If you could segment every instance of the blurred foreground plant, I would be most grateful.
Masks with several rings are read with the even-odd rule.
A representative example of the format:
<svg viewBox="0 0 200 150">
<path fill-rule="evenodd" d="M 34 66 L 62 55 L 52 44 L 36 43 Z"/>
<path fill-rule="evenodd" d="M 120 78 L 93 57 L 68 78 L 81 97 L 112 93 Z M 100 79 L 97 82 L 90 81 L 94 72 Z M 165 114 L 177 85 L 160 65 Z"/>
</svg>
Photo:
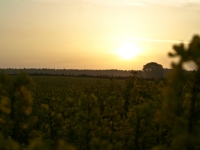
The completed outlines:
<svg viewBox="0 0 200 150">
<path fill-rule="evenodd" d="M 164 120 L 169 126 L 171 130 L 169 130 L 172 135 L 170 146 L 169 144 L 166 148 L 179 150 L 177 149 L 195 150 L 200 148 L 200 142 L 199 144 L 200 136 L 200 94 L 200 69 L 199 71 L 200 65 L 200 36 L 195 35 L 187 48 L 184 44 L 176 45 L 174 47 L 174 53 L 169 53 L 169 57 L 180 57 L 179 61 L 176 63 L 172 63 L 173 70 L 168 77 L 168 84 L 164 90 L 162 108 L 160 116 L 161 120 Z M 185 64 L 191 62 L 196 66 L 196 70 L 192 71 L 188 71 L 186 72 L 183 68 Z"/>
</svg>

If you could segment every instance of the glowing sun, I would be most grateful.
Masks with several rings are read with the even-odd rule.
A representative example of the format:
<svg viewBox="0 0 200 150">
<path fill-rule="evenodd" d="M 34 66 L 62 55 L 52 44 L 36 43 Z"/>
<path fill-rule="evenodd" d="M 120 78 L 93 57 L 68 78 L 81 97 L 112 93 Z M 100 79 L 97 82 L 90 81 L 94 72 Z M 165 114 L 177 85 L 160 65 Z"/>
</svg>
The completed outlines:
<svg viewBox="0 0 200 150">
<path fill-rule="evenodd" d="M 124 59 L 128 60 L 136 56 L 140 53 L 140 51 L 139 47 L 136 46 L 131 43 L 130 44 L 129 42 L 124 44 L 118 49 L 117 50 L 117 54 Z"/>
</svg>

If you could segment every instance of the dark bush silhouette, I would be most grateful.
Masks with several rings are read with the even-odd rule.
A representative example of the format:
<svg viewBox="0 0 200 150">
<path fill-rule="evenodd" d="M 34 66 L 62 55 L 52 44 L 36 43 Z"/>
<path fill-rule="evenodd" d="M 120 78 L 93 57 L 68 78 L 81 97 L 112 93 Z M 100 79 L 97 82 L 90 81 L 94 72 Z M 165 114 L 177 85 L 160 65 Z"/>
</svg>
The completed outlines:
<svg viewBox="0 0 200 150">
<path fill-rule="evenodd" d="M 159 78 L 163 77 L 163 69 L 162 65 L 159 64 L 155 62 L 149 62 L 151 63 L 147 63 L 147 64 L 143 66 L 144 77 L 147 78 Z"/>
</svg>

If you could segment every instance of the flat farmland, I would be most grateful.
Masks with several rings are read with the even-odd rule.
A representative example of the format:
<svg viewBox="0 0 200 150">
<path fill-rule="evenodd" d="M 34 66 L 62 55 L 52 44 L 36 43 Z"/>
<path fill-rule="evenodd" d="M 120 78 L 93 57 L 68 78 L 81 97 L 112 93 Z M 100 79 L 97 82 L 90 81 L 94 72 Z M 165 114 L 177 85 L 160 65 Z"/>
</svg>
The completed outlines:
<svg viewBox="0 0 200 150">
<path fill-rule="evenodd" d="M 73 84 L 73 85 L 80 86 L 91 86 L 95 84 L 99 83 L 105 86 L 108 86 L 110 83 L 111 82 L 109 78 L 105 79 L 106 78 L 97 78 L 91 77 L 93 78 L 87 77 L 75 77 L 57 76 L 31 76 L 31 77 L 36 84 L 37 85 L 43 86 L 44 85 L 58 87 L 67 87 Z M 125 81 L 124 79 L 114 79 L 114 81 L 118 84 L 122 86 L 124 85 Z"/>
</svg>

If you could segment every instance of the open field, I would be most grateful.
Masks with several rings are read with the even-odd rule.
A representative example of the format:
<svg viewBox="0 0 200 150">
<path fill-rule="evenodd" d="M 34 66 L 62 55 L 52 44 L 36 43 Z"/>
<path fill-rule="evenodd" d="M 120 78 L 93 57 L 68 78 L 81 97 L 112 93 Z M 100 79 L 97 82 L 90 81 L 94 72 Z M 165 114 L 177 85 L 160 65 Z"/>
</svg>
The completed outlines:
<svg viewBox="0 0 200 150">
<path fill-rule="evenodd" d="M 182 63 L 189 61 L 193 58 L 193 62 L 200 67 L 198 56 L 196 60 L 196 54 L 200 55 L 199 49 L 185 50 L 181 45 L 176 47 L 179 51 L 181 48 L 182 53 L 174 54 L 180 56 L 182 61 L 174 65 L 174 69 L 166 79 L 160 78 L 150 81 L 146 79 L 133 76 L 126 80 L 75 77 L 53 76 L 32 76 L 32 78 L 21 72 L 19 75 L 11 77 L 2 73 L 0 77 L 0 149 L 21 150 L 32 150 L 36 149 L 49 150 L 126 150 L 163 150 L 172 149 L 198 150 L 200 146 L 199 140 L 200 138 L 200 96 L 200 70 L 195 70 L 190 73 L 185 73 Z M 199 47 L 200 38 L 194 38 L 193 44 Z M 32 84 L 34 80 L 36 85 Z"/>
<path fill-rule="evenodd" d="M 44 85 L 59 87 L 67 87 L 71 85 L 71 84 L 75 85 L 79 86 L 77 85 L 91 86 L 99 82 L 107 87 L 110 83 L 109 77 L 108 79 L 97 78 L 81 77 L 75 77 L 59 76 L 31 76 L 34 81 L 36 84 L 41 86 Z M 124 79 L 120 79 L 116 80 L 115 78 L 115 80 L 119 85 L 123 86 L 125 82 L 125 80 Z"/>
<path fill-rule="evenodd" d="M 200 32 L 200 0 L 166 0 L 162 1 L 156 0 L 0 0 L 0 150 L 200 150 Z M 191 39 L 189 34 L 194 34 Z"/>
</svg>

